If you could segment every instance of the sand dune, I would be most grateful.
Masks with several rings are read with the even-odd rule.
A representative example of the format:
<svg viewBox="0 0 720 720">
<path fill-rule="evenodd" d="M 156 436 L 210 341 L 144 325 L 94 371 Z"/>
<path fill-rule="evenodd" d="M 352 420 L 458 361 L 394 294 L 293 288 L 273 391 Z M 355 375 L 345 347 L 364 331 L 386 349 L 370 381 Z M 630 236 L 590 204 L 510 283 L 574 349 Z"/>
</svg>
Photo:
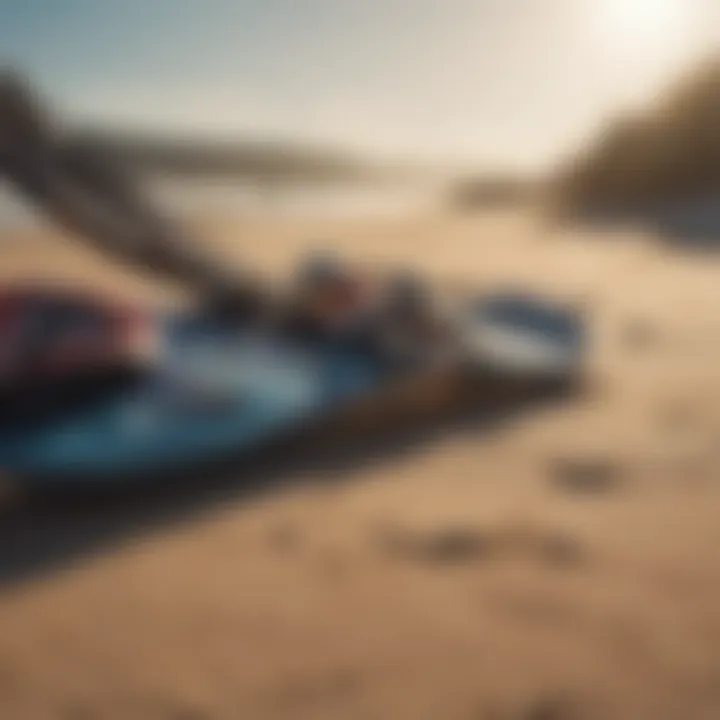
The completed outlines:
<svg viewBox="0 0 720 720">
<path fill-rule="evenodd" d="M 518 212 L 474 217 L 429 214 L 403 220 L 199 221 L 215 251 L 253 263 L 270 276 L 285 270 L 303 251 L 321 244 L 371 262 L 412 263 L 442 283 L 528 286 L 583 305 L 591 321 L 593 349 L 588 392 L 582 398 L 524 415 L 494 430 L 471 424 L 343 468 L 312 462 L 280 489 L 219 504 L 179 522 L 140 529 L 97 554 L 75 556 L 32 577 L 0 586 L 0 718 L 20 719 L 386 718 L 496 720 L 715 718 L 720 715 L 720 569 L 716 557 L 720 493 L 720 316 L 715 313 L 720 260 L 669 254 L 640 233 L 606 238 L 583 232 L 542 227 L 530 214 Z M 0 278 L 37 275 L 95 282 L 144 298 L 163 299 L 164 292 L 38 232 L 6 239 Z"/>
</svg>

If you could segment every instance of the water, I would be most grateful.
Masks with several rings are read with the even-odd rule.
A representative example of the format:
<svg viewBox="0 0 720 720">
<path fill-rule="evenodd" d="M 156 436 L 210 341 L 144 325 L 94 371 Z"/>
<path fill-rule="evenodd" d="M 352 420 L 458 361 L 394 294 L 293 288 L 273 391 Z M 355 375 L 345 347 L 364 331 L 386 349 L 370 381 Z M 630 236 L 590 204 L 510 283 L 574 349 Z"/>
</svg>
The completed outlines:
<svg viewBox="0 0 720 720">
<path fill-rule="evenodd" d="M 254 214 L 274 214 L 294 217 L 323 215 L 357 217 L 373 215 L 394 215 L 408 213 L 429 200 L 428 189 L 403 185 L 340 184 L 293 184 L 285 186 L 260 185 L 256 182 L 217 180 L 157 180 L 149 185 L 149 190 L 159 204 L 175 214 L 190 216 L 205 213 L 237 214 L 243 216 Z"/>
<path fill-rule="evenodd" d="M 32 206 L 25 201 L 11 192 L 11 188 L 0 180 L 0 229 L 7 229 L 22 228 L 36 226 L 42 223 L 42 220 Z"/>
<path fill-rule="evenodd" d="M 211 180 L 186 180 L 157 178 L 147 182 L 147 189 L 156 204 L 174 217 L 187 218 L 205 214 L 221 214 L 225 216 L 272 215 L 292 217 L 328 216 L 337 217 L 389 216 L 408 214 L 429 202 L 432 192 L 426 187 L 402 185 L 341 184 L 311 185 L 295 184 L 281 187 L 265 186 L 245 181 Z M 25 228 L 47 223 L 36 210 L 14 194 L 7 185 L 0 184 L 0 229 Z"/>
</svg>

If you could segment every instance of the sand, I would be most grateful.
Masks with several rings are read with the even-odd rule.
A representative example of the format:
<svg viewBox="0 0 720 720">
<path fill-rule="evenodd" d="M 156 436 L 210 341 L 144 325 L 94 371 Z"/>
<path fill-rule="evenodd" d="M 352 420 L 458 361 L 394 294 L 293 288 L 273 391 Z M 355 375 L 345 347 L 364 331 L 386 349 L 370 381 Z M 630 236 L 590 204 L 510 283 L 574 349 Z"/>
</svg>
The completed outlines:
<svg viewBox="0 0 720 720">
<path fill-rule="evenodd" d="M 214 251 L 252 263 L 271 276 L 284 270 L 304 251 L 319 244 L 371 262 L 412 264 L 444 284 L 523 285 L 578 304 L 587 313 L 593 337 L 588 389 L 581 397 L 514 416 L 497 427 L 467 423 L 346 461 L 286 463 L 261 493 L 244 493 L 162 521 L 156 516 L 120 528 L 101 544 L 90 530 L 64 548 L 62 536 L 49 541 L 44 563 L 22 567 L 37 537 L 51 536 L 52 511 L 0 555 L 18 571 L 0 570 L 0 717 L 10 720 L 293 718 L 313 719 L 554 720 L 569 718 L 720 718 L 720 570 L 716 550 L 720 535 L 720 315 L 716 311 L 718 259 L 673 254 L 639 232 L 613 236 L 544 226 L 524 211 L 467 217 L 429 213 L 406 218 L 349 220 L 262 218 L 198 221 Z M 41 276 L 87 282 L 148 299 L 164 299 L 165 292 L 82 251 L 54 241 L 46 230 L 6 236 L 0 277 Z M 73 522 L 85 528 L 105 521 L 92 507 L 73 511 Z"/>
</svg>

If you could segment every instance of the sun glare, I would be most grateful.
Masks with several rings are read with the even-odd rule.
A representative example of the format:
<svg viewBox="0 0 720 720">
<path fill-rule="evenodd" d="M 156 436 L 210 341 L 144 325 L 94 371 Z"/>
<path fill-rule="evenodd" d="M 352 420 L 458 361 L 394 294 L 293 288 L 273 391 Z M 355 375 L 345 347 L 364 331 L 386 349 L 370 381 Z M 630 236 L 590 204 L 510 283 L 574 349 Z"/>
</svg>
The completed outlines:
<svg viewBox="0 0 720 720">
<path fill-rule="evenodd" d="M 615 79 L 613 90 L 615 101 L 622 103 L 644 102 L 676 72 L 682 67 L 693 51 L 694 45 L 692 27 L 697 4 L 691 0 L 591 0 L 594 10 L 593 29 L 607 74 Z"/>
<path fill-rule="evenodd" d="M 684 0 L 595 0 L 598 16 L 599 29 L 608 40 L 622 46 L 634 47 L 641 53 L 646 50 L 674 45 L 681 39 L 688 15 L 688 8 L 691 4 Z"/>
</svg>

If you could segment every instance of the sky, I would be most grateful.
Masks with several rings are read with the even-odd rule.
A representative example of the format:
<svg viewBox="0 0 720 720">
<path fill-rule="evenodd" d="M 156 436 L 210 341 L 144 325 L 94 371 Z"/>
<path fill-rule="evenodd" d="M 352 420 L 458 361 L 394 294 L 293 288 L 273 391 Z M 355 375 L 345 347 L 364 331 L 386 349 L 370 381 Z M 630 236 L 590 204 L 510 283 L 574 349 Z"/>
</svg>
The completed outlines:
<svg viewBox="0 0 720 720">
<path fill-rule="evenodd" d="M 302 140 L 399 158 L 530 168 L 548 165 L 596 131 L 600 124 L 620 110 L 646 103 L 670 78 L 705 54 L 720 49 L 720 0 L 0 0 L 0 60 L 25 71 L 55 103 L 73 118 L 164 131 L 247 138 Z"/>
</svg>

